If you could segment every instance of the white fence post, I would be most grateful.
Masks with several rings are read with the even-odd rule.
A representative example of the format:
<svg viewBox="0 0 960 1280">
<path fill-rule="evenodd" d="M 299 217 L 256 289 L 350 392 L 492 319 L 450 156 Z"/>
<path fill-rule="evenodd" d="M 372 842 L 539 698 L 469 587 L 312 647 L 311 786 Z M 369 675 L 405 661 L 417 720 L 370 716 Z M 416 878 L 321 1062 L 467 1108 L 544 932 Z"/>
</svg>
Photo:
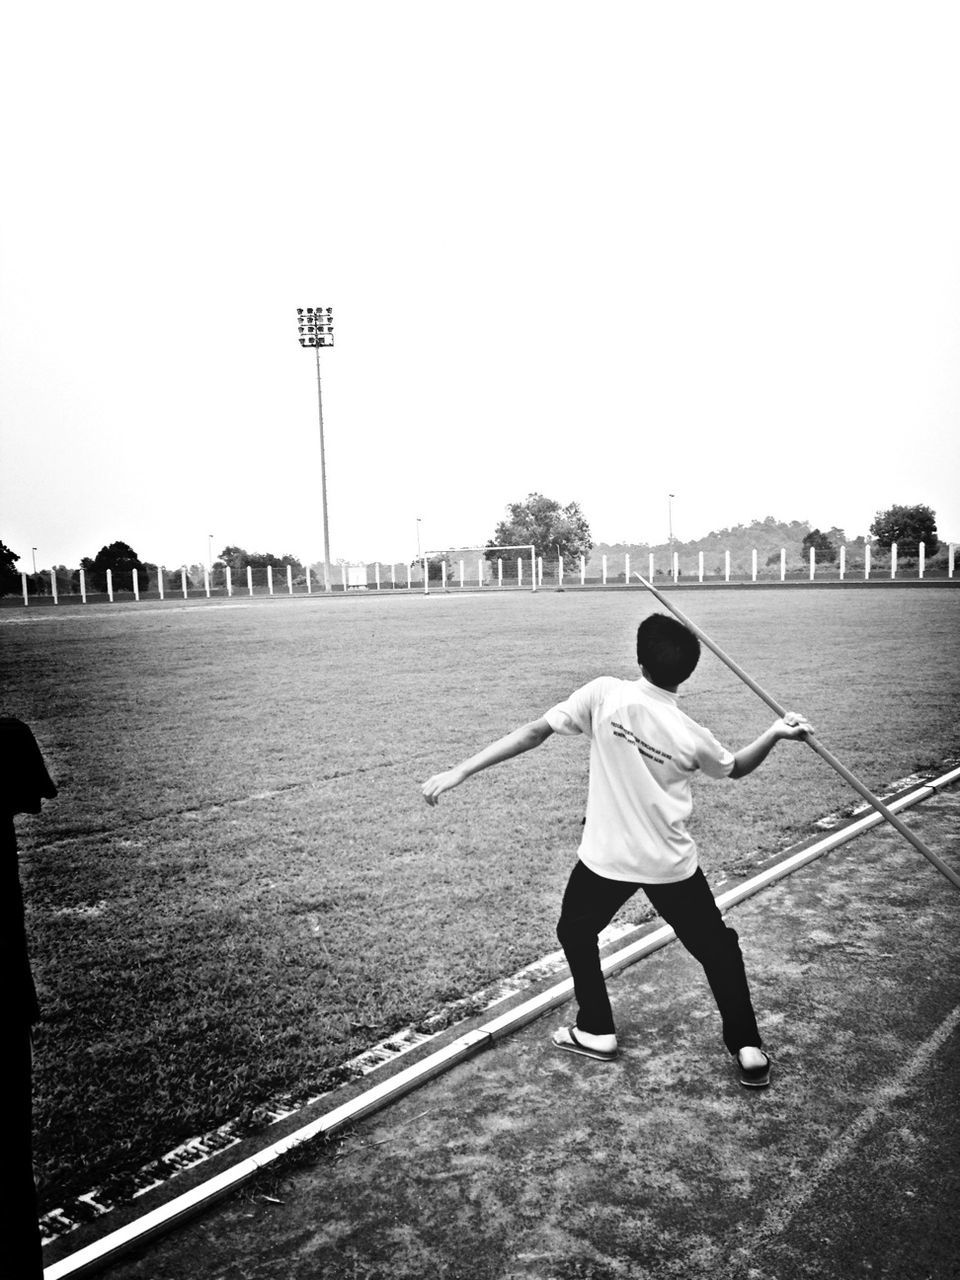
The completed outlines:
<svg viewBox="0 0 960 1280">
<path fill-rule="evenodd" d="M 81 598 L 82 603 L 87 604 L 87 598 L 85 571 L 82 567 L 79 571 L 79 579 Z M 162 567 L 160 570 L 161 598 L 163 598 L 162 589 Z"/>
<path fill-rule="evenodd" d="M 918 565 L 918 577 L 923 580 L 925 567 L 925 542 L 921 541 L 918 548 L 918 556 L 919 560 Z"/>
<path fill-rule="evenodd" d="M 503 582 L 503 563 L 502 558 L 498 558 L 497 562 L 498 580 L 498 587 L 502 588 Z"/>
<path fill-rule="evenodd" d="M 187 580 L 186 567 L 182 565 L 181 572 L 181 585 L 183 598 L 187 599 L 188 595 Z"/>
<path fill-rule="evenodd" d="M 757 577 L 757 567 L 758 553 L 756 547 L 752 551 L 752 559 L 751 580 L 756 583 Z"/>
<path fill-rule="evenodd" d="M 871 566 L 871 543 L 865 543 L 864 556 L 864 579 L 868 580 L 870 576 Z"/>
<path fill-rule="evenodd" d="M 891 579 L 896 578 L 897 562 L 897 546 L 896 542 L 892 542 L 890 549 L 891 558 L 890 567 L 890 575 Z"/>
<path fill-rule="evenodd" d="M 106 580 L 107 592 L 110 602 L 114 602 L 112 571 L 109 567 L 106 571 Z"/>
<path fill-rule="evenodd" d="M 607 558 L 606 554 L 602 554 L 602 584 L 607 585 Z"/>
<path fill-rule="evenodd" d="M 137 602 L 140 598 L 139 587 L 139 579 L 138 570 L 134 567 L 132 571 L 132 581 L 134 597 Z"/>
<path fill-rule="evenodd" d="M 676 551 L 673 553 L 672 570 L 672 575 L 675 585 L 678 581 L 679 577 L 679 555 Z"/>
<path fill-rule="evenodd" d="M 24 605 L 27 606 L 29 602 L 27 576 L 25 572 L 21 572 L 21 577 L 22 589 Z"/>
<path fill-rule="evenodd" d="M 542 556 L 537 558 L 537 583 L 542 586 L 543 574 L 543 560 Z"/>
<path fill-rule="evenodd" d="M 700 551 L 698 554 L 698 580 L 701 584 L 704 579 L 704 552 Z"/>
<path fill-rule="evenodd" d="M 484 561 L 483 557 L 478 557 L 477 563 L 478 575 L 478 588 L 482 588 L 484 584 Z"/>
<path fill-rule="evenodd" d="M 273 577 L 272 566 L 268 564 L 266 567 L 267 571 L 267 576 L 268 594 L 272 596 L 274 594 Z"/>
<path fill-rule="evenodd" d="M 464 574 L 464 562 L 461 558 L 459 561 L 459 586 L 461 590 L 464 588 L 465 575 Z"/>
<path fill-rule="evenodd" d="M 841 581 L 843 581 L 845 577 L 846 563 L 846 548 L 843 544 L 840 549 L 839 570 L 839 576 Z"/>
<path fill-rule="evenodd" d="M 629 553 L 625 553 L 624 564 L 625 584 L 629 585 L 630 575 L 630 558 Z"/>
<path fill-rule="evenodd" d="M 341 571 L 342 583 L 344 594 L 347 594 L 348 584 L 348 571 L 345 563 L 341 563 Z M 425 574 L 426 576 L 426 560 L 424 563 Z"/>
<path fill-rule="evenodd" d="M 585 556 L 581 554 L 580 559 L 580 582 L 581 586 L 585 585 L 586 564 L 586 560 Z"/>
<path fill-rule="evenodd" d="M 558 586 L 562 586 L 563 578 L 563 556 L 558 553 Z"/>
<path fill-rule="evenodd" d="M 51 588 L 54 605 L 58 604 L 58 590 L 55 570 L 50 569 Z"/>
<path fill-rule="evenodd" d="M 225 565 L 225 577 L 226 589 L 228 598 L 232 596 L 232 573 L 230 565 Z"/>
<path fill-rule="evenodd" d="M 730 577 L 730 553 L 729 549 L 725 551 L 725 581 L 729 583 Z"/>
<path fill-rule="evenodd" d="M 308 595 L 312 594 L 311 570 L 308 561 L 305 565 L 305 577 L 306 591 Z"/>
<path fill-rule="evenodd" d="M 391 589 L 394 590 L 396 589 L 396 566 L 395 562 L 392 562 L 390 567 L 391 583 Z"/>
<path fill-rule="evenodd" d="M 530 564 L 531 570 L 531 590 L 536 593 L 537 587 L 537 576 L 535 562 L 535 549 L 531 548 Z M 542 572 L 542 559 L 541 561 L 541 574 Z"/>
<path fill-rule="evenodd" d="M 784 548 L 781 548 L 780 555 L 780 578 L 781 582 L 785 582 L 786 570 L 786 553 Z"/>
<path fill-rule="evenodd" d="M 447 589 L 447 571 L 446 560 L 444 559 L 441 563 L 441 583 L 443 591 Z"/>
<path fill-rule="evenodd" d="M 210 598 L 210 578 L 208 566 L 204 565 L 203 569 L 204 579 L 204 588 L 206 597 Z"/>
<path fill-rule="evenodd" d="M 955 544 L 950 543 L 948 549 L 948 576 L 951 580 L 954 575 L 955 551 Z"/>
<path fill-rule="evenodd" d="M 518 586 L 522 586 L 523 572 L 523 558 L 518 556 L 517 561 L 517 578 Z"/>
<path fill-rule="evenodd" d="M 809 578 L 811 582 L 815 579 L 816 557 L 815 549 L 812 545 L 809 549 Z"/>
<path fill-rule="evenodd" d="M 287 576 L 288 594 L 293 596 L 292 564 L 288 564 L 286 567 Z"/>
<path fill-rule="evenodd" d="M 648 580 L 653 584 L 655 577 L 655 556 L 653 552 L 650 552 L 648 556 Z"/>
<path fill-rule="evenodd" d="M 248 565 L 246 568 L 247 583 L 249 595 L 252 597 L 254 593 L 252 578 L 252 566 Z"/>
</svg>

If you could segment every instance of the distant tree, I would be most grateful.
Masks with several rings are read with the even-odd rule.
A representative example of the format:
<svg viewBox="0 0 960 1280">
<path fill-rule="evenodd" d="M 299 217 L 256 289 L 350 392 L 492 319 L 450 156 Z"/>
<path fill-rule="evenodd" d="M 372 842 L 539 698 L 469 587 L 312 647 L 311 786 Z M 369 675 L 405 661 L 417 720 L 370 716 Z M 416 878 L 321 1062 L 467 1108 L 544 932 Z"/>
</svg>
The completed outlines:
<svg viewBox="0 0 960 1280">
<path fill-rule="evenodd" d="M 228 545 L 220 553 L 215 564 L 213 580 L 215 584 L 225 581 L 222 571 L 223 566 L 230 568 L 233 581 L 236 582 L 239 576 L 245 574 L 247 566 L 257 569 L 263 569 L 269 565 L 273 568 L 283 568 L 291 564 L 295 578 L 304 575 L 304 566 L 294 555 L 278 556 L 272 553 L 249 552 L 240 546 Z M 221 573 L 217 574 L 216 567 L 221 565 Z"/>
<path fill-rule="evenodd" d="M 887 548 L 896 542 L 899 554 L 918 555 L 919 542 L 924 542 L 926 555 L 933 556 L 939 547 L 935 513 L 928 505 L 895 505 L 877 514 L 869 529 L 880 547 Z"/>
<path fill-rule="evenodd" d="M 84 557 L 81 561 L 81 566 L 85 572 L 89 586 L 96 591 L 106 591 L 106 570 L 111 570 L 114 589 L 125 590 L 132 590 L 132 570 L 137 568 L 140 585 L 145 586 L 149 570 L 129 545 L 121 541 L 117 541 L 101 549 L 94 558 Z"/>
<path fill-rule="evenodd" d="M 532 543 L 538 556 L 555 557 L 557 553 L 570 558 L 588 554 L 593 545 L 588 524 L 578 504 L 573 502 L 564 507 L 558 502 L 538 493 L 532 493 L 523 501 L 507 505 L 507 517 L 497 525 L 491 541 L 494 547 Z M 490 561 L 496 560 L 496 550 L 488 550 L 485 554 Z"/>
<path fill-rule="evenodd" d="M 53 567 L 53 571 L 56 577 L 58 593 L 62 594 L 79 593 L 79 574 L 77 570 L 72 570 L 67 566 L 61 564 Z"/>
<path fill-rule="evenodd" d="M 817 560 L 823 562 L 834 562 L 837 558 L 837 548 L 831 540 L 829 535 L 821 532 L 819 528 L 815 528 L 805 535 L 802 541 L 803 555 L 807 558 L 811 547 L 815 551 Z"/>
<path fill-rule="evenodd" d="M 437 554 L 427 557 L 428 582 L 441 582 L 443 578 L 443 566 L 446 565 L 448 578 L 451 572 L 451 567 L 448 556 L 441 554 Z"/>
<path fill-rule="evenodd" d="M 219 553 L 218 562 L 231 569 L 231 574 L 235 577 L 243 571 L 249 562 L 249 554 L 243 547 L 228 545 Z"/>
<path fill-rule="evenodd" d="M 282 557 L 269 553 L 254 553 L 248 555 L 246 563 L 255 568 L 265 568 L 269 566 L 273 568 L 281 568 L 290 563 L 296 572 L 302 572 L 302 566 L 296 558 L 291 556 Z"/>
<path fill-rule="evenodd" d="M 293 555 L 288 553 L 280 557 L 281 565 L 284 566 L 290 565 L 292 569 L 294 579 L 303 576 L 305 572 L 303 564 Z"/>
<path fill-rule="evenodd" d="M 20 590 L 21 586 L 20 576 L 15 567 L 19 556 L 0 541 L 0 595 L 11 594 Z"/>
</svg>

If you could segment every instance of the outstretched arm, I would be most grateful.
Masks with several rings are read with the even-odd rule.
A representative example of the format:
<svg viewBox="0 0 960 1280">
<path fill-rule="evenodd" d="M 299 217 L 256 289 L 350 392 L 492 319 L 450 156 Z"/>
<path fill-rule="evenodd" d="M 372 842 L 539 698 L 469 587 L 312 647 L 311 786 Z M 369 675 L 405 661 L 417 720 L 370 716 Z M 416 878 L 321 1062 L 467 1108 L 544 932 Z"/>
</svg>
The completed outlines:
<svg viewBox="0 0 960 1280">
<path fill-rule="evenodd" d="M 436 805 L 441 794 L 459 785 L 475 773 L 541 745 L 554 731 L 544 717 L 524 725 L 452 768 L 431 777 L 422 785 L 422 793 L 428 805 Z"/>
<path fill-rule="evenodd" d="M 779 740 L 802 740 L 808 733 L 812 733 L 813 729 L 803 716 L 793 712 L 787 712 L 782 719 L 776 721 L 752 743 L 740 749 L 735 755 L 733 769 L 729 776 L 734 779 L 743 777 L 753 771 L 764 761 Z"/>
</svg>

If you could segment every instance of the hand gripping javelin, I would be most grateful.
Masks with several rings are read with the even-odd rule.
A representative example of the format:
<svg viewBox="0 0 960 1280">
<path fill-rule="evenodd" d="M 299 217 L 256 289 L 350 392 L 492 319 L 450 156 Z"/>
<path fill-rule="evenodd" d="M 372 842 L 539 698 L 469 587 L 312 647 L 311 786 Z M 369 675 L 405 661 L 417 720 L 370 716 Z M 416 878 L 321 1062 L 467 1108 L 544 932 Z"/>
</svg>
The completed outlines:
<svg viewBox="0 0 960 1280">
<path fill-rule="evenodd" d="M 819 755 L 887 821 L 925 857 L 956 887 L 960 890 L 960 876 L 924 844 L 918 836 L 826 748 L 818 741 L 814 733 L 808 732 L 805 739 L 815 752 Z M 732 659 L 698 627 L 692 622 L 647 580 L 635 572 L 639 581 L 737 676 L 781 718 L 785 715 L 785 709 L 761 687 Z"/>
</svg>

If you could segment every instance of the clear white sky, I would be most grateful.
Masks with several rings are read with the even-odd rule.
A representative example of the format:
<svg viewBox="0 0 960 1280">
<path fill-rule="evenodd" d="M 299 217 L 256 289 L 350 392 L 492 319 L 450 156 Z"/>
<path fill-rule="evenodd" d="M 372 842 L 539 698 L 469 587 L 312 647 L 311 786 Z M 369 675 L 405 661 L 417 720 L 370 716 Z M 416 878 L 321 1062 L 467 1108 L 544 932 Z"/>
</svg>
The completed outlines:
<svg viewBox="0 0 960 1280">
<path fill-rule="evenodd" d="M 204 561 L 209 543 L 323 558 L 314 356 L 297 345 L 296 306 L 333 305 L 337 345 L 322 361 L 332 558 L 407 558 L 415 552 L 419 517 L 424 548 L 486 541 L 508 504 L 534 490 L 581 504 L 597 540 L 664 540 L 669 491 L 678 538 L 767 515 L 865 533 L 876 510 L 897 502 L 933 505 L 942 537 L 960 540 L 960 74 L 960 9 L 954 2 L 692 3 L 541 0 L 261 3 L 39 0 L 8 6 L 0 35 L 0 356 L 0 539 L 20 554 L 22 567 L 71 564 L 120 538 L 147 561 Z"/>
</svg>

